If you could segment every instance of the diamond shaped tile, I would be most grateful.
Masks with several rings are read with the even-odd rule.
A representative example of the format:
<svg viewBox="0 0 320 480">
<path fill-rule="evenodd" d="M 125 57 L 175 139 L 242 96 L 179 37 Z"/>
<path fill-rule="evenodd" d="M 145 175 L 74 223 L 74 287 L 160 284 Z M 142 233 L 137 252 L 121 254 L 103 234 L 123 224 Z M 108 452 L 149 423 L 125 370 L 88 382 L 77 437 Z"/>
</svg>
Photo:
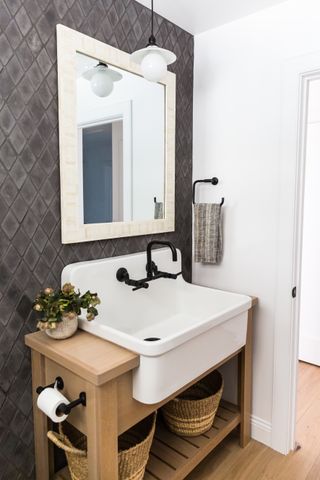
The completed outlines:
<svg viewBox="0 0 320 480">
<path fill-rule="evenodd" d="M 32 24 L 25 8 L 22 6 L 16 14 L 15 16 L 15 20 L 23 36 L 24 36 L 28 33 L 32 26 Z"/>
<path fill-rule="evenodd" d="M 0 42 L 1 58 L 1 62 L 4 64 L 2 65 L 6 65 L 12 56 L 13 54 L 13 52 L 9 42 L 5 34 L 1 34 L 0 37 Z"/>
<path fill-rule="evenodd" d="M 7 70 L 12 80 L 15 84 L 18 84 L 22 77 L 24 73 L 23 69 L 16 55 L 10 59 L 9 63 L 8 61 Z"/>
<path fill-rule="evenodd" d="M 15 150 L 17 154 L 20 154 L 26 144 L 26 139 L 19 125 L 17 124 L 16 124 L 11 133 L 9 137 L 12 145 Z"/>
<path fill-rule="evenodd" d="M 4 232 L 8 237 L 10 239 L 12 239 L 17 231 L 19 227 L 19 224 L 14 215 L 10 210 L 4 219 L 1 225 L 1 227 Z"/>
<path fill-rule="evenodd" d="M 26 71 L 31 65 L 34 59 L 32 52 L 27 41 L 24 40 L 19 46 L 16 52 L 21 64 Z"/>
<path fill-rule="evenodd" d="M 6 202 L 9 207 L 13 202 L 18 192 L 18 190 L 11 178 L 7 178 L 2 187 L 0 192 L 2 197 Z"/>
<path fill-rule="evenodd" d="M 17 48 L 22 38 L 21 32 L 17 26 L 16 22 L 12 19 L 5 30 L 6 36 L 12 48 L 15 49 Z M 3 8 L 0 4 L 0 9 L 2 13 L 3 9 Z"/>
<path fill-rule="evenodd" d="M 14 182 L 17 188 L 20 189 L 22 186 L 25 180 L 26 180 L 27 174 L 21 163 L 20 159 L 18 159 L 13 166 L 10 171 L 10 175 Z"/>
<path fill-rule="evenodd" d="M 0 113 L 0 123 L 3 130 L 7 135 L 10 133 L 13 128 L 15 124 L 15 120 L 8 106 L 6 105 L 5 104 Z"/>
</svg>

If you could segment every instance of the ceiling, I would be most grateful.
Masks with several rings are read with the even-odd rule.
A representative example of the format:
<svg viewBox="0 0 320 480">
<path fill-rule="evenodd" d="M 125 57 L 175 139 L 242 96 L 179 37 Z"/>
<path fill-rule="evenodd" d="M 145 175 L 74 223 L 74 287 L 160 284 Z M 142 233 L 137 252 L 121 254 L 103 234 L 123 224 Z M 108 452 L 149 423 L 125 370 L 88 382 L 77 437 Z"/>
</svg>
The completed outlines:
<svg viewBox="0 0 320 480">
<path fill-rule="evenodd" d="M 189 32 L 195 35 L 229 22 L 230 22 L 258 11 L 283 2 L 284 0 L 190 0 L 154 0 L 154 7 L 156 12 L 179 26 Z M 150 8 L 151 0 L 136 0 L 140 3 Z"/>
</svg>

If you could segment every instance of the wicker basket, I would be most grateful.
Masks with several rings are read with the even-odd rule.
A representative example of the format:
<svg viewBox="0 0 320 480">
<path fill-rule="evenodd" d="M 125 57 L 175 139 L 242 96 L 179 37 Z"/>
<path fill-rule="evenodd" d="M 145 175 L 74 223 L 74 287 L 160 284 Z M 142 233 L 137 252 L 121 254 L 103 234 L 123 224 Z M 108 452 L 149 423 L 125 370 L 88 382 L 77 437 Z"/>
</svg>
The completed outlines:
<svg viewBox="0 0 320 480">
<path fill-rule="evenodd" d="M 119 475 L 119 480 L 142 480 L 144 475 L 155 430 L 156 418 L 156 413 L 144 419 L 144 420 L 120 436 L 118 440 L 119 451 L 118 455 Z M 72 480 L 88 480 L 88 467 L 87 454 L 86 437 L 82 434 L 71 443 L 70 439 L 64 434 L 61 424 L 59 424 L 59 434 L 50 430 L 47 434 L 49 439 L 58 447 L 64 450 L 66 454 L 68 465 Z"/>
<path fill-rule="evenodd" d="M 212 427 L 214 420 L 221 398 L 223 390 L 223 379 L 221 375 L 218 371 L 214 371 L 206 377 L 188 389 L 176 398 L 164 405 L 161 410 L 165 421 L 169 429 L 173 432 L 179 435 L 188 437 L 197 436 L 207 431 Z"/>
</svg>

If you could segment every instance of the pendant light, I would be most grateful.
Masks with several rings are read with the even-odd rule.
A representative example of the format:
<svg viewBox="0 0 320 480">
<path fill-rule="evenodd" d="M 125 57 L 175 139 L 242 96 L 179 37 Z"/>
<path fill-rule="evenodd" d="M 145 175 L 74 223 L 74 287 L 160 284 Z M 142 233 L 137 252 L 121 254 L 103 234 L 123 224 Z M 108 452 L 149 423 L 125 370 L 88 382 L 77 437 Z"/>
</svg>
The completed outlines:
<svg viewBox="0 0 320 480">
<path fill-rule="evenodd" d="M 153 0 L 151 0 L 151 35 L 147 47 L 134 52 L 131 56 L 133 61 L 141 66 L 143 77 L 152 82 L 159 82 L 165 78 L 167 71 L 167 66 L 175 62 L 177 58 L 173 52 L 159 47 L 156 42 L 156 39 L 154 35 L 154 15 Z"/>
<path fill-rule="evenodd" d="M 106 97 L 112 93 L 114 86 L 114 82 L 118 81 L 122 79 L 122 75 L 115 71 L 110 69 L 106 63 L 99 62 L 95 67 L 91 68 L 83 73 L 82 75 L 86 80 L 90 81 L 92 91 L 96 95 L 100 97 Z"/>
</svg>

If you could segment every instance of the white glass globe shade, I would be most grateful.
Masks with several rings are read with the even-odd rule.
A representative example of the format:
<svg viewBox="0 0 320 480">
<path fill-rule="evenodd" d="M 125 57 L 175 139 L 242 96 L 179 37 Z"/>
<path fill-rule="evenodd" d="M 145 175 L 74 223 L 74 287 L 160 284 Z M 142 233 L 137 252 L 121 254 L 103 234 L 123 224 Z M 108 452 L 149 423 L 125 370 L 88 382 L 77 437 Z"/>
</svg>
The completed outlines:
<svg viewBox="0 0 320 480">
<path fill-rule="evenodd" d="M 167 65 L 165 60 L 162 55 L 156 52 L 150 52 L 144 57 L 141 63 L 141 67 L 144 78 L 152 82 L 157 82 L 162 80 L 166 76 L 167 70 Z"/>
<path fill-rule="evenodd" d="M 91 80 L 91 88 L 94 93 L 98 96 L 101 97 L 105 97 L 109 95 L 110 95 L 113 90 L 113 82 L 107 72 L 103 70 L 98 70 L 93 76 Z"/>
</svg>

